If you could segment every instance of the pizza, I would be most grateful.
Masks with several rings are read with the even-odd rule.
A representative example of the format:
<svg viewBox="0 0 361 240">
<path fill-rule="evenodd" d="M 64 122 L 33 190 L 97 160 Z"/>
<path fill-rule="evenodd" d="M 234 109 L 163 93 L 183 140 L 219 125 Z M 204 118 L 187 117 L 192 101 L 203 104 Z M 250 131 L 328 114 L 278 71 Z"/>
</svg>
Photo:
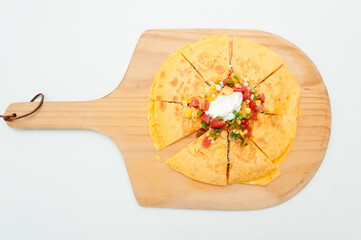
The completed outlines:
<svg viewBox="0 0 361 240">
<path fill-rule="evenodd" d="M 284 63 L 283 59 L 276 53 L 266 47 L 246 39 L 235 37 L 231 38 L 227 35 L 208 37 L 175 50 L 173 54 L 161 65 L 154 79 L 149 96 L 148 118 L 150 137 L 158 151 L 197 131 L 195 140 L 166 161 L 171 168 L 194 180 L 215 185 L 224 185 L 236 183 L 265 186 L 282 174 L 278 169 L 287 157 L 293 146 L 297 132 L 297 119 L 301 117 L 300 102 L 301 89 L 298 82 Z"/>
</svg>

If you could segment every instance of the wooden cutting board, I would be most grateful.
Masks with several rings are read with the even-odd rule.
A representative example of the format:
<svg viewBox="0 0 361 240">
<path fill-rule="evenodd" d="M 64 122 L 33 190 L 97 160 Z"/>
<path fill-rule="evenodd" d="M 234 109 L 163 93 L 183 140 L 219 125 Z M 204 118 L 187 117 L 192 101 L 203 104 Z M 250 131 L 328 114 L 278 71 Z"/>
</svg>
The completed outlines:
<svg viewBox="0 0 361 240">
<path fill-rule="evenodd" d="M 264 32 L 252 30 L 194 29 L 190 30 L 154 30 L 146 31 L 140 38 L 125 76 L 120 85 L 110 94 L 100 99 L 83 102 L 45 102 L 42 108 L 35 114 L 29 117 L 11 122 L 7 122 L 10 127 L 22 129 L 88 129 L 101 132 L 112 138 L 119 148 L 125 161 L 135 196 L 140 206 L 197 209 L 240 210 L 258 209 L 274 206 L 288 200 L 300 191 L 311 180 L 322 161 L 328 145 L 331 123 L 331 115 L 329 99 L 325 85 L 315 65 L 297 46 L 278 36 Z M 266 187 L 237 184 L 225 186 L 214 186 L 194 181 L 171 169 L 164 161 L 195 139 L 194 134 L 174 144 L 159 152 L 156 151 L 149 135 L 147 117 L 148 95 L 154 77 L 161 63 L 167 59 L 175 49 L 208 36 L 222 34 L 243 37 L 268 47 L 280 55 L 301 85 L 301 108 L 303 116 L 298 120 L 298 131 L 294 146 L 285 162 L 280 168 L 282 175 Z M 13 103 L 7 109 L 6 114 L 16 113 L 20 115 L 31 111 L 38 103 Z M 161 157 L 162 161 L 155 160 L 158 153 Z"/>
</svg>

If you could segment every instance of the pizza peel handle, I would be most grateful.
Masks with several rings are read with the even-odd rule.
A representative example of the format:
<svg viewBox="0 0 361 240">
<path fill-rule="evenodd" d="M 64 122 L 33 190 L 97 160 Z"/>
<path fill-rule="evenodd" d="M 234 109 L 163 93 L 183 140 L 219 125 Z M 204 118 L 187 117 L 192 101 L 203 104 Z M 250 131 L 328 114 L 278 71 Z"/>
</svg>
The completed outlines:
<svg viewBox="0 0 361 240">
<path fill-rule="evenodd" d="M 101 120 L 100 116 L 96 113 L 97 107 L 97 101 L 85 101 L 83 102 L 44 102 L 40 109 L 33 114 L 24 118 L 11 121 L 6 121 L 9 127 L 21 129 L 95 129 Z M 23 115 L 32 111 L 39 104 L 35 102 L 25 102 L 23 103 L 14 103 L 9 106 L 4 115 L 11 115 L 15 113 L 17 115 Z"/>
<path fill-rule="evenodd" d="M 147 98 L 138 98 L 130 97 L 118 87 L 115 91 L 104 97 L 96 100 L 76 102 L 44 102 L 40 109 L 31 115 L 23 118 L 11 121 L 6 121 L 9 127 L 19 129 L 83 129 L 94 130 L 105 134 L 112 138 L 121 150 L 125 148 L 129 148 L 129 139 L 135 134 L 140 134 L 139 131 L 143 134 L 148 134 L 148 129 L 142 126 L 147 126 L 147 117 L 138 117 L 138 115 L 147 116 Z M 23 102 L 21 103 L 14 103 L 9 106 L 4 115 L 10 116 L 14 113 L 18 116 L 26 114 L 34 110 L 38 106 L 39 102 Z"/>
</svg>

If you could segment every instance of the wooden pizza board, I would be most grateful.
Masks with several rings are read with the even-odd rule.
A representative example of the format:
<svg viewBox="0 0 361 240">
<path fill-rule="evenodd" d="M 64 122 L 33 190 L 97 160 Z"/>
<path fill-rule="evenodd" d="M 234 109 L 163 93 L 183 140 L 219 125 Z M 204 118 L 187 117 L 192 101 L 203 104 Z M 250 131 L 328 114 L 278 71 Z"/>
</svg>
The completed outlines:
<svg viewBox="0 0 361 240">
<path fill-rule="evenodd" d="M 321 76 L 312 61 L 295 45 L 280 37 L 269 33 L 252 30 L 194 29 L 190 30 L 148 30 L 140 38 L 127 71 L 120 85 L 110 94 L 100 99 L 83 102 L 45 102 L 42 108 L 32 116 L 7 123 L 11 128 L 28 129 L 88 129 L 101 132 L 112 138 L 119 148 L 125 161 L 135 196 L 140 206 L 197 209 L 236 210 L 245 210 L 265 208 L 277 205 L 289 199 L 299 192 L 311 179 L 321 164 L 328 145 L 331 123 L 331 115 L 329 97 Z M 301 104 L 302 116 L 298 121 L 298 131 L 294 146 L 284 163 L 280 168 L 282 175 L 266 187 L 237 184 L 225 186 L 214 186 L 194 181 L 171 169 L 164 161 L 196 138 L 193 134 L 159 152 L 156 151 L 149 135 L 147 118 L 148 102 L 148 96 L 153 79 L 161 63 L 167 59 L 175 49 L 208 36 L 221 34 L 243 37 L 270 48 L 281 56 L 284 60 L 286 65 L 299 81 L 301 88 Z M 10 105 L 5 114 L 16 113 L 20 115 L 31 111 L 38 103 L 15 103 Z M 161 156 L 162 162 L 156 159 L 157 154 Z"/>
</svg>

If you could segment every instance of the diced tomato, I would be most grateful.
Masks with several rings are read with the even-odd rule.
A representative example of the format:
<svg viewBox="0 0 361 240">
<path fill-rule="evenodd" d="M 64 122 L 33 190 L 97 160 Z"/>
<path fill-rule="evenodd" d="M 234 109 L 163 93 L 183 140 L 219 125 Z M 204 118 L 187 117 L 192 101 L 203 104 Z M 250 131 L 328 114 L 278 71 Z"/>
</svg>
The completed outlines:
<svg viewBox="0 0 361 240">
<path fill-rule="evenodd" d="M 243 83 L 239 83 L 240 85 L 241 92 L 244 93 L 248 91 L 247 87 L 244 86 Z"/>
<path fill-rule="evenodd" d="M 205 113 L 204 111 L 200 116 L 201 119 L 208 124 L 210 123 L 210 120 L 211 116 L 210 115 Z"/>
<path fill-rule="evenodd" d="M 206 137 L 205 137 L 202 143 L 203 146 L 207 148 L 210 146 L 212 140 L 210 138 Z"/>
<path fill-rule="evenodd" d="M 265 97 L 263 93 L 261 93 L 261 95 L 260 99 L 261 103 L 264 103 L 265 101 Z"/>
<path fill-rule="evenodd" d="M 209 110 L 210 104 L 208 101 L 205 101 L 204 104 L 204 111 L 205 111 Z"/>
<path fill-rule="evenodd" d="M 255 112 L 251 115 L 251 119 L 256 120 L 257 120 L 257 112 Z"/>
<path fill-rule="evenodd" d="M 205 129 L 201 129 L 197 132 L 196 137 L 197 138 L 201 136 L 206 132 L 208 131 Z"/>
<path fill-rule="evenodd" d="M 230 77 L 232 75 L 233 71 L 229 71 L 228 77 Z"/>
<path fill-rule="evenodd" d="M 245 120 L 241 122 L 241 125 L 244 125 L 246 127 L 243 129 L 247 129 L 249 126 L 249 121 L 247 120 Z"/>
<path fill-rule="evenodd" d="M 233 91 L 236 92 L 242 92 L 242 89 L 240 88 L 233 88 Z"/>
<path fill-rule="evenodd" d="M 227 86 L 228 84 L 228 83 L 227 79 L 225 79 L 222 81 L 224 86 Z"/>
<path fill-rule="evenodd" d="M 249 100 L 252 93 L 250 92 L 252 91 L 247 91 L 243 94 L 243 98 L 244 102 L 245 100 Z"/>
<path fill-rule="evenodd" d="M 254 101 L 250 101 L 249 106 L 250 109 L 253 110 L 257 110 L 257 106 L 255 102 Z"/>
<path fill-rule="evenodd" d="M 187 105 L 190 107 L 198 107 L 199 105 L 199 100 L 197 98 L 193 98 L 189 104 Z"/>
<path fill-rule="evenodd" d="M 226 126 L 226 122 L 225 122 L 220 119 L 215 119 L 213 120 L 212 120 L 210 124 L 212 128 L 224 128 Z"/>
</svg>

